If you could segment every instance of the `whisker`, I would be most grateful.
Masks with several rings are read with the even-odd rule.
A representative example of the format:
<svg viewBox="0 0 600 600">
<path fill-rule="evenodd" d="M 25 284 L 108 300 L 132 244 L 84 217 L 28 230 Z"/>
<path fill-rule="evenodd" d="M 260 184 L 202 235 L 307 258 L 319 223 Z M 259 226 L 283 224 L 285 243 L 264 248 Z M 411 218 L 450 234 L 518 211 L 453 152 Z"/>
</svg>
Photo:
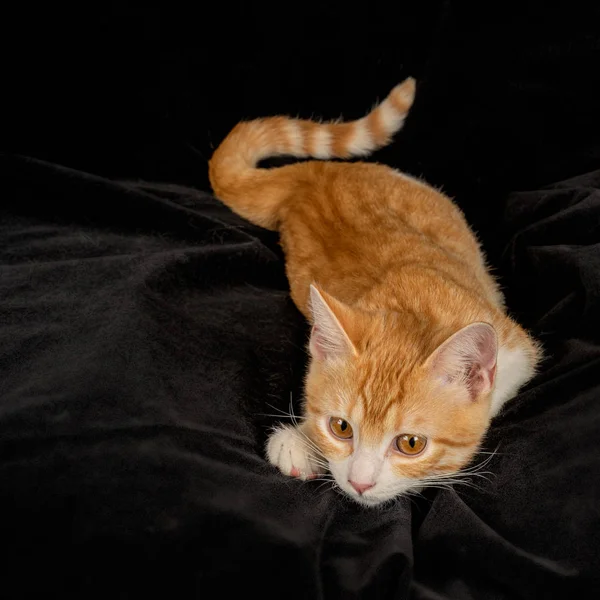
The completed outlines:
<svg viewBox="0 0 600 600">
<path fill-rule="evenodd" d="M 328 489 L 332 487 L 333 481 L 334 480 L 328 479 L 324 480 L 315 480 L 317 481 L 321 481 L 320 485 L 317 487 L 315 491 L 317 492 L 323 488 L 324 486 L 328 485 L 329 487 Z M 314 480 L 309 480 L 312 481 L 316 481 Z M 308 483 L 308 479 L 307 482 L 305 483 Z"/>
<path fill-rule="evenodd" d="M 326 458 L 323 454 L 320 448 L 299 428 L 297 428 L 298 433 L 300 433 L 303 439 L 302 440 L 305 444 L 307 447 L 311 448 L 316 451 L 320 457 Z"/>
<path fill-rule="evenodd" d="M 300 441 L 311 455 L 310 460 L 315 463 L 315 464 L 324 468 L 327 470 L 329 469 L 329 464 L 326 458 L 315 445 L 310 445 L 313 443 L 307 438 L 306 440 L 302 439 Z"/>
<path fill-rule="evenodd" d="M 332 482 L 333 478 L 327 474 L 322 474 L 325 476 L 323 477 L 315 477 L 305 480 L 306 483 L 323 481 Z"/>
<path fill-rule="evenodd" d="M 457 472 L 468 473 L 476 471 L 481 469 L 488 465 L 491 461 L 495 455 L 495 453 L 491 453 L 486 459 L 479 463 L 474 464 L 466 467 Z"/>
<path fill-rule="evenodd" d="M 317 460 L 321 460 L 328 465 L 328 460 L 319 448 L 309 439 L 305 436 L 306 440 L 302 440 L 306 448 L 310 449 L 316 456 L 311 458 L 317 458 Z"/>
<path fill-rule="evenodd" d="M 327 487 L 318 494 L 319 498 L 320 498 L 325 494 L 331 491 L 335 491 L 340 488 L 339 487 L 333 480 L 330 487 Z M 316 492 L 318 492 L 325 484 L 326 483 L 322 483 L 317 489 Z"/>
<path fill-rule="evenodd" d="M 295 418 L 290 415 L 286 414 L 278 414 L 260 413 L 256 413 L 256 416 L 266 417 L 281 418 L 288 418 L 292 419 Z"/>
<path fill-rule="evenodd" d="M 462 479 L 458 478 L 459 479 L 450 479 L 438 481 L 423 481 L 423 488 L 435 488 L 452 490 L 456 486 L 461 486 L 480 491 L 484 489 L 466 478 Z"/>
<path fill-rule="evenodd" d="M 459 477 L 454 477 L 432 478 L 428 478 L 426 477 L 420 480 L 420 481 L 424 483 L 443 484 L 454 484 L 468 482 L 470 481 L 467 476 L 463 478 Z"/>
<path fill-rule="evenodd" d="M 463 478 L 476 477 L 482 478 L 487 480 L 487 475 L 493 476 L 495 474 L 489 471 L 479 472 L 462 472 L 457 472 L 426 476 L 420 480 L 427 481 L 434 481 L 463 480 Z"/>
<path fill-rule="evenodd" d="M 396 506 L 401 503 L 402 498 L 403 496 L 409 499 L 409 500 L 412 504 L 417 505 L 417 500 L 423 495 L 419 493 L 407 492 L 400 496 L 396 498 L 397 502 L 394 503 L 395 507 Z"/>
<path fill-rule="evenodd" d="M 297 419 L 295 415 L 294 416 L 293 405 L 293 397 L 292 399 L 293 394 L 290 390 L 289 412 L 289 414 L 292 415 L 293 418 L 292 419 L 293 423 L 297 426 Z"/>
<path fill-rule="evenodd" d="M 444 491 L 448 491 L 453 490 L 452 486 L 431 485 L 430 485 L 426 486 L 424 486 L 428 489 L 435 489 Z"/>
<path fill-rule="evenodd" d="M 424 477 L 421 481 L 427 485 L 436 485 L 440 484 L 451 485 L 461 485 L 475 489 L 481 490 L 482 488 L 477 486 L 470 478 L 476 477 L 490 483 L 489 477 L 495 476 L 493 472 L 483 470 L 491 461 L 496 453 L 496 451 L 489 453 L 486 459 L 481 462 L 464 468 L 456 472 L 448 473 L 436 474 Z"/>
<path fill-rule="evenodd" d="M 294 414 L 293 405 L 293 393 L 290 391 L 289 412 L 283 410 L 268 403 L 265 403 L 279 414 L 264 414 L 261 416 L 266 416 L 278 418 L 284 417 L 289 418 L 296 429 L 304 439 L 303 441 L 305 446 L 310 452 L 312 462 L 323 469 L 328 470 L 329 465 L 327 459 L 319 447 L 303 432 L 299 423 L 298 424 L 298 419 L 304 420 L 305 418 Z"/>
<path fill-rule="evenodd" d="M 490 479 L 486 476 L 491 476 L 491 477 L 495 476 L 495 473 L 489 471 L 485 471 L 483 472 L 476 472 L 468 473 L 468 476 L 472 476 L 479 477 L 488 481 L 490 481 Z"/>
<path fill-rule="evenodd" d="M 294 416 L 293 412 L 287 412 L 269 403 L 264 403 L 268 406 L 279 413 L 276 415 L 263 415 L 266 416 L 273 416 L 277 417 L 280 416 L 284 416 L 288 418 L 297 419 L 304 419 L 304 417 L 295 415 Z"/>
<path fill-rule="evenodd" d="M 308 448 L 312 449 L 317 456 L 327 461 L 327 457 L 323 453 L 321 449 L 316 445 L 314 441 L 309 438 L 300 428 L 297 428 L 297 431 L 301 434 L 304 439 L 303 441 Z"/>
<path fill-rule="evenodd" d="M 457 484 L 472 485 L 476 485 L 467 477 L 443 477 L 439 478 L 431 477 L 425 477 L 419 481 L 425 485 L 431 484 L 438 485 L 448 485 L 446 486 Z"/>
</svg>

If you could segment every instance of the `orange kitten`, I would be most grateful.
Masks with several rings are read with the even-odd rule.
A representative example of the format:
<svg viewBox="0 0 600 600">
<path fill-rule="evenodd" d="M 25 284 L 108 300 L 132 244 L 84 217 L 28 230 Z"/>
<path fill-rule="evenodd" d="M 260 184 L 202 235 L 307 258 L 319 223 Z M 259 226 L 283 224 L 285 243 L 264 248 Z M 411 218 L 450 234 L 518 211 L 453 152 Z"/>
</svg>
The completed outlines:
<svg viewBox="0 0 600 600">
<path fill-rule="evenodd" d="M 312 325 L 309 347 L 311 358 L 305 385 L 304 415 L 300 427 L 281 426 L 269 437 L 267 458 L 284 473 L 307 479 L 328 468 L 341 489 L 362 504 L 375 505 L 404 492 L 446 480 L 473 460 L 493 416 L 533 376 L 539 355 L 538 345 L 505 312 L 502 295 L 487 269 L 479 245 L 459 209 L 442 193 L 416 179 L 380 164 L 311 161 L 270 169 L 257 169 L 258 160 L 277 155 L 326 159 L 366 155 L 390 142 L 392 136 L 401 128 L 415 96 L 415 80 L 407 79 L 367 116 L 354 122 L 323 124 L 283 117 L 266 118 L 238 124 L 214 153 L 209 166 L 211 184 L 217 197 L 239 215 L 260 226 L 279 231 L 293 300 Z"/>
</svg>

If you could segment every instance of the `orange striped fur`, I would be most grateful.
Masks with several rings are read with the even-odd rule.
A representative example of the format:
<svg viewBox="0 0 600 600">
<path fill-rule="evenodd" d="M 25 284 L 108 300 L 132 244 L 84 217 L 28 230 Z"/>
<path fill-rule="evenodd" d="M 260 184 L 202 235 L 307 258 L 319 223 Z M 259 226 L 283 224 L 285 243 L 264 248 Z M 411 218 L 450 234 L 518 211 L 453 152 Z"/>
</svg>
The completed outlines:
<svg viewBox="0 0 600 600">
<path fill-rule="evenodd" d="M 488 271 L 478 243 L 459 209 L 446 196 L 424 183 L 381 164 L 329 162 L 325 159 L 365 156 L 388 143 L 403 124 L 415 96 L 415 81 L 407 78 L 364 118 L 352 122 L 320 123 L 277 116 L 238 124 L 216 150 L 208 167 L 214 194 L 239 215 L 258 225 L 280 232 L 292 298 L 313 326 L 309 347 L 311 358 L 306 380 L 303 421 L 299 427 L 281 426 L 271 435 L 267 448 L 268 459 L 286 474 L 309 478 L 328 469 L 341 489 L 363 504 L 376 505 L 405 492 L 455 479 L 477 452 L 492 417 L 534 374 L 540 350 L 527 333 L 506 315 L 502 295 Z M 259 160 L 278 155 L 323 159 L 268 169 L 257 169 Z M 407 444 L 426 444 L 418 455 L 406 455 Z M 335 432 L 335 422 L 341 423 L 349 439 L 341 439 Z"/>
</svg>

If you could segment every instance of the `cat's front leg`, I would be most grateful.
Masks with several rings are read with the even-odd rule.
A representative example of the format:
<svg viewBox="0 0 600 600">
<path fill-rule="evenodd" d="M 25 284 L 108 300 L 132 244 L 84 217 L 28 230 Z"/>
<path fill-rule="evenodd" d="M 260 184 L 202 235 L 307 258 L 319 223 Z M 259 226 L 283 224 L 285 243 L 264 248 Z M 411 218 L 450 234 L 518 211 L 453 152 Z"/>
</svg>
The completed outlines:
<svg viewBox="0 0 600 600">
<path fill-rule="evenodd" d="M 268 460 L 284 474 L 305 480 L 314 478 L 325 470 L 321 467 L 325 460 L 319 456 L 314 444 L 302 430 L 302 426 L 281 425 L 275 429 L 268 439 L 266 451 Z"/>
</svg>

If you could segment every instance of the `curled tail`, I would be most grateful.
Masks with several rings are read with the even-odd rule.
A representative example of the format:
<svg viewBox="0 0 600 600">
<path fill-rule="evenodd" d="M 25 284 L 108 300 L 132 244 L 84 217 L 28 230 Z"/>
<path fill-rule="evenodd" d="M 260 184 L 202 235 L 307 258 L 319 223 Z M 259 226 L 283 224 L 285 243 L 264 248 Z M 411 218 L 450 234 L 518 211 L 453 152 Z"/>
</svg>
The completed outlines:
<svg viewBox="0 0 600 600">
<path fill-rule="evenodd" d="M 279 116 L 242 122 L 235 126 L 214 153 L 209 163 L 209 179 L 215 195 L 239 215 L 260 226 L 270 229 L 277 228 L 279 207 L 292 190 L 294 176 L 302 165 L 292 165 L 270 169 L 257 169 L 256 164 L 265 158 L 284 155 L 302 158 L 312 157 L 321 159 L 344 158 L 366 156 L 389 143 L 395 133 L 401 129 L 414 99 L 415 89 L 415 79 L 408 78 L 393 89 L 385 99 L 363 118 L 348 122 L 321 123 Z"/>
</svg>

